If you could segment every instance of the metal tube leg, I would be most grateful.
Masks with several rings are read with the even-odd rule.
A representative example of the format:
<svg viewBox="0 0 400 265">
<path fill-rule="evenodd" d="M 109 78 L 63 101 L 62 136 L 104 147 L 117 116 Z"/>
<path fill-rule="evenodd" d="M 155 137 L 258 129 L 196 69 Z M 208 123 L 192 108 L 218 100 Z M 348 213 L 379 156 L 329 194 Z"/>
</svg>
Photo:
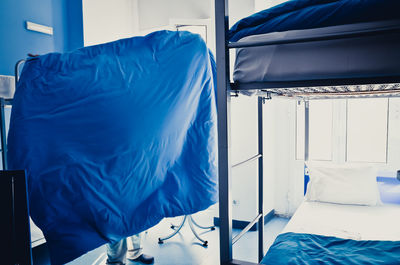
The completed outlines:
<svg viewBox="0 0 400 265">
<path fill-rule="evenodd" d="M 189 216 L 188 221 L 190 227 L 193 233 L 198 240 L 202 242 L 204 247 L 207 247 L 208 245 L 208 241 L 204 240 L 201 238 L 200 237 L 195 230 L 193 226 L 193 221 L 191 216 Z"/>
<path fill-rule="evenodd" d="M 170 235 L 163 238 L 159 238 L 158 244 L 163 244 L 165 240 L 167 240 L 171 238 L 177 234 L 181 229 L 184 225 L 185 222 L 187 218 L 187 216 L 185 215 L 181 223 L 177 229 L 171 234 Z"/>
<path fill-rule="evenodd" d="M 231 169 L 230 156 L 230 89 L 230 68 L 228 44 L 229 38 L 228 34 L 229 28 L 229 15 L 228 0 L 215 0 L 216 44 L 217 83 L 217 104 L 218 126 L 218 169 L 219 195 L 220 241 L 220 265 L 230 264 L 232 260 L 232 200 L 230 187 L 232 182 L 230 173 Z"/>
<path fill-rule="evenodd" d="M 190 218 L 193 224 L 198 227 L 198 228 L 208 230 L 206 229 L 215 230 L 215 226 L 202 226 L 197 223 L 191 215 Z"/>
<path fill-rule="evenodd" d="M 8 169 L 7 162 L 7 142 L 6 137 L 7 139 L 6 130 L 5 111 L 5 105 L 4 100 L 2 97 L 0 100 L 0 132 L 1 148 L 2 158 L 1 156 L 2 162 L 2 168 L 3 170 L 7 170 Z"/>
<path fill-rule="evenodd" d="M 258 222 L 258 260 L 260 263 L 264 256 L 264 212 L 263 208 L 264 194 L 263 184 L 264 186 L 263 176 L 264 178 L 263 171 L 263 155 L 264 157 L 263 150 L 263 104 L 264 99 L 260 97 L 258 99 L 258 146 L 259 154 L 262 154 L 259 158 L 258 165 L 259 169 L 258 176 L 258 212 L 261 216 Z"/>
<path fill-rule="evenodd" d="M 305 101 L 304 103 L 305 111 L 305 129 L 304 134 L 305 132 L 304 147 L 304 161 L 307 162 L 309 158 L 309 101 Z"/>
<path fill-rule="evenodd" d="M 182 223 L 183 222 L 179 223 L 180 224 L 176 225 L 172 223 L 171 222 L 170 228 L 174 230 L 180 227 Z"/>
</svg>

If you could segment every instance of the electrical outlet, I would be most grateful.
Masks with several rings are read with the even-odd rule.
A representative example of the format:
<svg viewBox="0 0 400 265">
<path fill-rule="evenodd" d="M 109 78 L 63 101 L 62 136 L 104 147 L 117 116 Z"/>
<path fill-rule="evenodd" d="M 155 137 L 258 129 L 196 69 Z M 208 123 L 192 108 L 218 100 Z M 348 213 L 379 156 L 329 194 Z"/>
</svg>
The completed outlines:
<svg viewBox="0 0 400 265">
<path fill-rule="evenodd" d="M 234 206 L 238 206 L 239 204 L 239 200 L 233 200 L 233 204 Z"/>
</svg>

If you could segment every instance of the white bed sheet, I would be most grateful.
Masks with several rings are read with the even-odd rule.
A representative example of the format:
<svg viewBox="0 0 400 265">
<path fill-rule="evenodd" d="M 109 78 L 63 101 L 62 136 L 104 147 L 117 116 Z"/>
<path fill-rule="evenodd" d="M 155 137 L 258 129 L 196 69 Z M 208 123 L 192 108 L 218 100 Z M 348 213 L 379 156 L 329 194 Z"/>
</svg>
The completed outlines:
<svg viewBox="0 0 400 265">
<path fill-rule="evenodd" d="M 285 228 L 282 233 L 290 232 L 314 234 L 328 236 L 332 236 L 346 239 L 361 240 L 377 240 L 400 241 L 400 205 L 364 206 L 348 205 L 344 205 L 316 202 L 308 202 L 304 201 L 295 213 Z"/>
<path fill-rule="evenodd" d="M 41 230 L 36 226 L 32 220 L 33 219 L 30 219 L 30 223 L 31 239 L 32 247 L 35 247 L 40 245 L 46 242 L 43 234 Z"/>
</svg>

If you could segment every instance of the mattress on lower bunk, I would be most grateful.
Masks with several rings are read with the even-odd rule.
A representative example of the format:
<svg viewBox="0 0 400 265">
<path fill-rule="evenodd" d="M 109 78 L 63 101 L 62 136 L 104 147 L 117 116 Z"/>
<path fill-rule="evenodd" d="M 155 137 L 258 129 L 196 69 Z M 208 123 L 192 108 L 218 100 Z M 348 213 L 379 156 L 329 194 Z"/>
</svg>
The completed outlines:
<svg viewBox="0 0 400 265">
<path fill-rule="evenodd" d="M 395 205 L 387 204 L 380 206 L 373 207 L 369 206 L 347 205 L 336 204 L 317 202 L 308 202 L 306 201 L 302 203 L 285 228 L 282 233 L 292 232 L 297 233 L 304 233 L 338 237 L 347 239 L 364 240 L 379 240 L 400 241 L 400 228 L 399 224 L 400 216 L 400 205 Z"/>
<path fill-rule="evenodd" d="M 238 83 L 272 81 L 294 81 L 327 79 L 362 78 L 400 75 L 400 33 L 387 34 L 340 39 L 257 47 L 250 47 L 237 49 L 233 80 Z M 277 40 L 282 38 L 311 37 L 341 33 L 363 31 L 370 29 L 387 29 L 400 26 L 400 20 L 372 22 L 352 24 L 319 28 L 270 33 L 250 36 L 243 38 L 238 42 Z"/>
<path fill-rule="evenodd" d="M 400 205 L 387 205 L 374 207 L 366 206 L 341 205 L 313 202 L 304 202 L 299 208 L 286 227 L 278 237 L 261 263 L 266 264 L 361 264 L 399 264 L 400 256 L 400 231 L 398 220 L 400 220 Z"/>
</svg>

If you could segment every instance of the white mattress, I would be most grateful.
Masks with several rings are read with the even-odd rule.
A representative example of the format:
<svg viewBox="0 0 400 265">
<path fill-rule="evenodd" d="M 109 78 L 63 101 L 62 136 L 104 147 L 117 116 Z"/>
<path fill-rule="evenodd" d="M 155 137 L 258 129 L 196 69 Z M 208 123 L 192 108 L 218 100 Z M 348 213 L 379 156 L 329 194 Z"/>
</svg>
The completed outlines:
<svg viewBox="0 0 400 265">
<path fill-rule="evenodd" d="M 400 241 L 400 205 L 385 205 L 372 207 L 368 206 L 344 205 L 326 203 L 310 202 L 305 201 L 300 206 L 285 228 L 282 233 L 290 232 L 303 233 L 331 236 L 347 239 L 360 240 L 377 240 Z"/>
</svg>

